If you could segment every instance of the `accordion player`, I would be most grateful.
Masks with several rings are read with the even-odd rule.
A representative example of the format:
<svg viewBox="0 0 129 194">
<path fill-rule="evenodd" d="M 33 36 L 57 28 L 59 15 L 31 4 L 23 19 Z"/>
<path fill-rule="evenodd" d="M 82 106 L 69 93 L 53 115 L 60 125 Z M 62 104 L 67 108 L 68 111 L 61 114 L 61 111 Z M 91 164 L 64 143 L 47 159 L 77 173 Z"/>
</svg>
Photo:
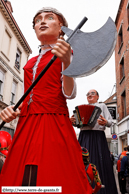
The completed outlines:
<svg viewBox="0 0 129 194">
<path fill-rule="evenodd" d="M 77 124 L 73 125 L 79 128 L 83 127 L 84 126 L 88 126 L 92 128 L 94 127 L 96 123 L 98 118 L 99 118 L 101 111 L 102 113 L 101 108 L 98 107 L 93 105 L 79 105 L 81 106 L 76 106 L 74 111 L 73 112 L 76 119 L 76 123 Z"/>
</svg>

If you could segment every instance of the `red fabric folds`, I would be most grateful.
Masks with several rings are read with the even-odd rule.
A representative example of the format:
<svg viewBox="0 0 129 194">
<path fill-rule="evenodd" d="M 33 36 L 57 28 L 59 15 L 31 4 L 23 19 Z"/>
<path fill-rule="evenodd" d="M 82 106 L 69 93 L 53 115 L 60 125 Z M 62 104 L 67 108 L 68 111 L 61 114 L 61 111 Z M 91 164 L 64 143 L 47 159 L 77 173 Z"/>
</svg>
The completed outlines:
<svg viewBox="0 0 129 194">
<path fill-rule="evenodd" d="M 37 182 L 37 186 L 62 186 L 62 194 L 69 194 L 73 193 L 78 194 L 88 194 L 92 193 L 85 173 L 85 168 L 83 164 L 81 149 L 79 144 L 77 141 L 74 130 L 68 117 L 64 115 L 50 114 L 39 114 L 37 115 L 27 115 L 27 117 L 21 117 L 14 137 L 13 142 L 11 147 L 5 164 L 2 170 L 2 186 L 20 186 L 22 183 L 25 165 L 28 164 L 33 164 L 38 165 Z"/>
</svg>

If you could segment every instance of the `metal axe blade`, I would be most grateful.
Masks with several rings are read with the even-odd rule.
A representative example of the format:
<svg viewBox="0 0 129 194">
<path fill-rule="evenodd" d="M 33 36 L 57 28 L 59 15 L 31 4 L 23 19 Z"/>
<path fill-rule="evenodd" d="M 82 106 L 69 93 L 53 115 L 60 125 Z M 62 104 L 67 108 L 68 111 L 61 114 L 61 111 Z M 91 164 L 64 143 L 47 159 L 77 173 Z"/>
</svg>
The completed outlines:
<svg viewBox="0 0 129 194">
<path fill-rule="evenodd" d="M 73 50 L 73 58 L 71 63 L 67 69 L 62 72 L 62 74 L 71 77 L 80 77 L 87 76 L 95 72 L 100 68 L 108 61 L 112 54 L 115 48 L 117 35 L 116 27 L 114 22 L 109 16 L 109 18 L 105 24 L 98 30 L 94 32 L 89 33 L 85 33 L 81 31 L 78 29 L 71 39 L 68 42 L 71 46 Z M 62 31 L 69 37 L 73 31 L 68 28 L 63 26 Z"/>
</svg>

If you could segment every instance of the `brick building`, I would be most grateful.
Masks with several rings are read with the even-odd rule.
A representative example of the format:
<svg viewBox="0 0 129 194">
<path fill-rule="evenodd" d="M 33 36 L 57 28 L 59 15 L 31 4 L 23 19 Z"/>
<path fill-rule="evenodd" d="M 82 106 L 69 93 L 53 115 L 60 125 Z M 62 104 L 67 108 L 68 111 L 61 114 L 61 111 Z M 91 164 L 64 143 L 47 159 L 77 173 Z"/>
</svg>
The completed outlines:
<svg viewBox="0 0 129 194">
<path fill-rule="evenodd" d="M 13 10 L 10 2 L 6 0 L 0 0 L 0 111 L 10 104 L 14 104 L 18 101 L 21 96 L 23 92 L 23 67 L 26 63 L 31 52 L 32 52 L 26 40 L 21 31 L 12 14 Z M 6 123 L 2 130 L 6 130 L 7 131 L 13 136 L 15 129 L 17 121 L 17 119 L 16 119 L 9 123 Z M 0 122 L 2 122 L 1 120 L 0 118 Z"/>
<path fill-rule="evenodd" d="M 117 30 L 118 33 L 116 46 L 115 51 L 115 57 L 116 77 L 116 81 L 117 101 L 117 113 L 118 124 L 117 122 L 118 128 L 118 149 L 119 153 L 120 153 L 125 145 L 127 145 L 127 132 L 129 129 L 129 1 L 127 0 L 121 0 L 115 22 Z"/>
</svg>

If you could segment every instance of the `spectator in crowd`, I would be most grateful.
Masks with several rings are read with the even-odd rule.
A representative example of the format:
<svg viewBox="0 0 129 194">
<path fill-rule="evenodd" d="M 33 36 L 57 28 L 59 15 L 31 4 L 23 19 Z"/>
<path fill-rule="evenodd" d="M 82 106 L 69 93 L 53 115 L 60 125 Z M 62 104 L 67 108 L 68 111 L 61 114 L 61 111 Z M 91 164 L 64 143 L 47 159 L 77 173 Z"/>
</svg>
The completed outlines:
<svg viewBox="0 0 129 194">
<path fill-rule="evenodd" d="M 123 157 L 121 161 L 120 175 L 121 177 L 121 193 L 124 194 L 129 191 L 127 191 L 128 184 L 127 177 L 129 177 L 129 146 L 127 146 L 127 149 L 126 156 Z"/>
<path fill-rule="evenodd" d="M 98 192 L 101 188 L 102 186 L 98 171 L 97 170 L 95 165 L 90 163 L 89 160 L 89 153 L 87 149 L 83 147 L 81 147 L 82 151 L 83 162 L 84 162 L 86 174 L 88 178 L 89 184 L 92 190 L 92 194 L 93 192 L 94 194 Z M 93 189 L 92 186 L 94 180 L 95 186 Z"/>
<path fill-rule="evenodd" d="M 125 145 L 124 150 L 121 154 L 121 155 L 126 156 L 127 149 L 127 145 L 126 147 Z"/>
<path fill-rule="evenodd" d="M 121 161 L 124 156 L 122 154 L 119 159 L 118 158 L 116 168 L 117 170 L 118 174 L 118 178 L 119 188 L 121 192 L 121 178 L 120 173 L 121 165 Z"/>
</svg>

